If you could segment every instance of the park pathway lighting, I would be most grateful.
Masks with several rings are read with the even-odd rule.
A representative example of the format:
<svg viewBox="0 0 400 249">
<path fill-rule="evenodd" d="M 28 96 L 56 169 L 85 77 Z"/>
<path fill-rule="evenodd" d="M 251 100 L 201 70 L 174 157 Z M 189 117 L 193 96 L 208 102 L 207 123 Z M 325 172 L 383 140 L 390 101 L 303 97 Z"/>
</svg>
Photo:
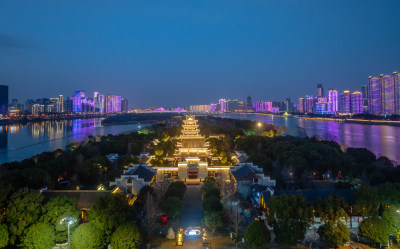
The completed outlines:
<svg viewBox="0 0 400 249">
<path fill-rule="evenodd" d="M 260 129 L 262 124 L 260 123 L 262 122 L 258 122 L 257 126 L 258 126 L 259 137 L 260 135 L 261 137 L 261 133 Z"/>
<path fill-rule="evenodd" d="M 61 218 L 60 224 L 67 224 L 68 226 L 68 249 L 70 249 L 70 225 L 74 224 L 76 221 L 76 219 L 70 216 L 68 216 L 66 217 L 62 219 Z"/>
</svg>

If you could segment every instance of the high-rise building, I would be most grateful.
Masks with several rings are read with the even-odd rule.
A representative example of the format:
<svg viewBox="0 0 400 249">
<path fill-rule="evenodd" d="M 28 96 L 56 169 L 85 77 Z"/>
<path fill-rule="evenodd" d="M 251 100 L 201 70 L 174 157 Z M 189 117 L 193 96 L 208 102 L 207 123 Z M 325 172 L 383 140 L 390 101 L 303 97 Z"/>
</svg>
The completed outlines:
<svg viewBox="0 0 400 249">
<path fill-rule="evenodd" d="M 121 99 L 121 112 L 128 112 L 128 99 L 124 97 L 124 98 Z"/>
<path fill-rule="evenodd" d="M 33 104 L 32 107 L 31 113 L 33 114 L 37 114 L 44 113 L 45 111 L 45 105 L 41 104 Z"/>
<path fill-rule="evenodd" d="M 252 101 L 251 96 L 248 96 L 247 99 L 246 111 L 253 111 L 253 105 Z"/>
<path fill-rule="evenodd" d="M 328 112 L 333 113 L 339 112 L 338 111 L 338 94 L 337 90 L 331 89 L 330 89 L 328 93 Z"/>
<path fill-rule="evenodd" d="M 82 112 L 82 99 L 85 98 L 85 92 L 83 91 L 75 91 L 72 97 L 73 104 L 72 111 L 75 112 Z"/>
<path fill-rule="evenodd" d="M 394 113 L 398 115 L 400 115 L 400 74 L 397 72 L 393 72 L 392 76 L 393 80 L 394 88 Z"/>
<path fill-rule="evenodd" d="M 393 114 L 394 112 L 394 89 L 393 78 L 389 75 L 385 75 L 381 74 L 380 76 L 381 92 L 381 97 L 382 95 L 381 102 L 381 106 L 382 108 L 381 113 L 384 114 Z"/>
<path fill-rule="evenodd" d="M 225 99 L 221 99 L 219 100 L 220 110 L 222 112 L 226 112 L 227 110 L 227 101 Z"/>
<path fill-rule="evenodd" d="M 317 97 L 324 97 L 324 93 L 322 84 L 318 84 L 317 87 Z"/>
<path fill-rule="evenodd" d="M 97 112 L 104 113 L 105 111 L 105 97 L 104 95 L 97 92 L 94 92 L 94 97 L 95 111 Z"/>
<path fill-rule="evenodd" d="M 262 101 L 257 101 L 255 104 L 255 108 L 256 112 L 264 112 L 265 110 L 264 102 Z"/>
<path fill-rule="evenodd" d="M 343 93 L 339 95 L 339 113 L 344 114 L 351 114 L 351 95 L 349 91 L 344 91 Z"/>
<path fill-rule="evenodd" d="M 272 105 L 272 102 L 270 102 L 266 101 L 264 104 L 264 110 L 267 112 L 272 112 L 272 107 L 273 109 Z"/>
<path fill-rule="evenodd" d="M 63 95 L 59 95 L 59 99 L 57 108 L 58 112 L 63 113 L 64 113 L 64 99 Z"/>
<path fill-rule="evenodd" d="M 8 94 L 8 86 L 6 85 L 0 85 L 0 114 L 2 114 L 4 115 L 8 113 L 8 101 L 9 103 Z"/>
<path fill-rule="evenodd" d="M 358 114 L 363 113 L 363 96 L 361 92 L 357 91 L 356 91 L 351 94 L 351 113 L 354 114 Z"/>
<path fill-rule="evenodd" d="M 106 112 L 109 113 L 121 112 L 121 96 L 112 95 L 108 95 L 107 97 L 106 95 Z"/>
<path fill-rule="evenodd" d="M 314 105 L 314 113 L 319 114 L 326 114 L 328 110 L 328 99 L 325 97 L 317 97 L 317 100 L 315 104 Z"/>
<path fill-rule="evenodd" d="M 286 112 L 291 112 L 293 108 L 292 109 L 293 105 L 291 102 L 291 99 L 290 98 L 286 98 L 285 105 L 286 103 Z"/>
<path fill-rule="evenodd" d="M 381 112 L 381 102 L 382 102 L 380 78 L 369 76 L 369 88 L 368 86 L 369 92 L 368 105 L 369 113 L 372 114 L 380 114 Z"/>
<path fill-rule="evenodd" d="M 304 113 L 305 111 L 305 107 L 304 109 L 305 105 L 305 101 L 304 98 L 299 98 L 299 107 L 298 109 L 300 113 Z"/>
<path fill-rule="evenodd" d="M 313 113 L 314 101 L 314 99 L 312 95 L 306 95 L 305 104 L 305 113 Z"/>
</svg>

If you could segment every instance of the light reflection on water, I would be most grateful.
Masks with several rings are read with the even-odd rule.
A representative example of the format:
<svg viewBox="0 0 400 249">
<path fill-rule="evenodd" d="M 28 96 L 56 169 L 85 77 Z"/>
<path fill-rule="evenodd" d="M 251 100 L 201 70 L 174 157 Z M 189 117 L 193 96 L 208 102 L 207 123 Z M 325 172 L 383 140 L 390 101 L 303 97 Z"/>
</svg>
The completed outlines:
<svg viewBox="0 0 400 249">
<path fill-rule="evenodd" d="M 296 129 L 297 126 L 301 127 L 305 129 L 309 137 L 316 136 L 326 139 L 333 140 L 348 147 L 363 147 L 368 149 L 375 153 L 378 156 L 385 156 L 400 163 L 400 126 L 374 125 L 369 125 L 346 123 L 319 121 L 307 119 L 301 119 L 290 117 L 274 117 L 265 115 L 233 114 L 224 114 L 222 115 L 217 115 L 231 118 L 244 119 L 263 122 L 269 124 L 285 126 L 289 129 Z"/>
<path fill-rule="evenodd" d="M 134 124 L 124 125 L 102 126 L 101 119 L 96 119 L 69 120 L 57 121 L 48 121 L 31 123 L 25 124 L 0 126 L 0 163 L 24 159 L 45 151 L 51 151 L 57 148 L 64 148 L 70 141 L 81 141 L 86 140 L 89 135 L 93 136 L 98 135 L 118 134 L 130 131 L 137 130 L 138 126 Z"/>
</svg>

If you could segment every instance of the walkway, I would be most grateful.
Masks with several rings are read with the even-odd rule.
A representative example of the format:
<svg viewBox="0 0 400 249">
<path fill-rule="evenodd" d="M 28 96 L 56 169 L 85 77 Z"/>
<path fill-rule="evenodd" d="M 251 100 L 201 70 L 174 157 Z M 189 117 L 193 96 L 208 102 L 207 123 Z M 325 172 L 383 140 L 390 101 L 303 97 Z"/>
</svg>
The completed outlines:
<svg viewBox="0 0 400 249">
<path fill-rule="evenodd" d="M 181 226 L 182 228 L 193 227 L 202 227 L 201 220 L 203 217 L 202 205 L 201 190 L 201 185 L 187 185 L 187 189 L 185 197 L 182 204 Z"/>
</svg>

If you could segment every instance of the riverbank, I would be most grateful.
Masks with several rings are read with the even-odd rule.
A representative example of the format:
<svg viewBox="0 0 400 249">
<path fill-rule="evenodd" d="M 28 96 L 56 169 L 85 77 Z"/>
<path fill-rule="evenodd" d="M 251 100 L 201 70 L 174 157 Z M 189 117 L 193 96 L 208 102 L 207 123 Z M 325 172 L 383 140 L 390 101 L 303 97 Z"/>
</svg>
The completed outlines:
<svg viewBox="0 0 400 249">
<path fill-rule="evenodd" d="M 6 125 L 27 124 L 33 122 L 59 121 L 68 120 L 75 120 L 82 119 L 82 120 L 86 119 L 105 118 L 110 117 L 110 115 L 116 115 L 114 114 L 95 113 L 93 114 L 65 114 L 43 115 L 29 115 L 21 116 L 5 119 L 1 119 L 0 122 L 0 126 Z"/>
</svg>

